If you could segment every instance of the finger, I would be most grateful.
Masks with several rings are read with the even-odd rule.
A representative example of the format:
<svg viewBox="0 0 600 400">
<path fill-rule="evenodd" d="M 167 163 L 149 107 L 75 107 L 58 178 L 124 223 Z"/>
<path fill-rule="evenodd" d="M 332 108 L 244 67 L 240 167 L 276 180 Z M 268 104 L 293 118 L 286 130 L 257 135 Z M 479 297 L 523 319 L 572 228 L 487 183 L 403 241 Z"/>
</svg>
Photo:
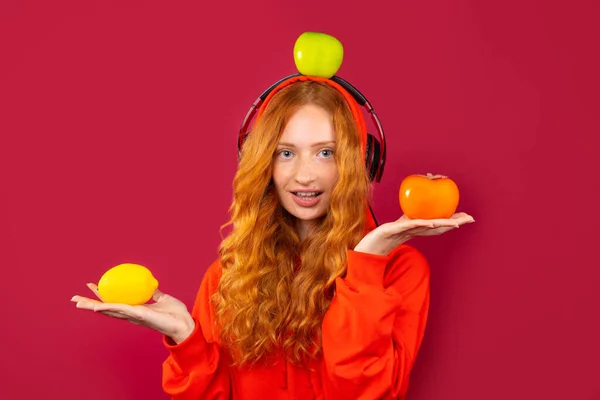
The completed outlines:
<svg viewBox="0 0 600 400">
<path fill-rule="evenodd" d="M 412 221 L 407 223 L 394 226 L 387 230 L 387 235 L 396 237 L 408 235 L 409 236 L 417 235 L 424 232 L 434 229 L 433 223 L 423 220 L 415 220 L 414 224 Z"/>
<path fill-rule="evenodd" d="M 96 297 L 102 301 L 104 301 L 103 300 L 100 295 L 99 292 L 97 285 L 93 283 L 87 283 L 86 286 L 93 292 Z"/>
<path fill-rule="evenodd" d="M 455 229 L 457 227 L 438 227 L 440 228 L 428 229 L 424 229 L 418 232 L 411 232 L 411 236 L 431 236 L 440 235 L 444 233 Z"/>
<path fill-rule="evenodd" d="M 434 219 L 430 220 L 433 225 L 433 228 L 448 227 L 457 227 L 460 225 L 458 221 L 454 219 L 450 218 L 446 219 Z"/>
<path fill-rule="evenodd" d="M 412 220 L 408 219 L 404 220 L 398 220 L 394 222 L 386 224 L 386 231 L 388 235 L 410 234 L 409 235 L 419 234 L 429 230 L 441 228 L 456 228 L 460 226 L 459 222 L 456 220 L 448 218 L 442 219 L 416 219 Z"/>
<path fill-rule="evenodd" d="M 74 302 L 78 302 L 84 300 L 93 300 L 79 295 L 76 295 L 72 297 L 70 301 Z"/>
<path fill-rule="evenodd" d="M 427 236 L 434 235 L 449 231 L 458 228 L 458 225 L 454 225 L 450 226 L 438 226 L 431 228 L 422 228 L 417 230 L 413 230 L 409 233 L 412 235 L 425 235 Z"/>
<path fill-rule="evenodd" d="M 159 290 L 160 289 L 156 289 L 152 296 L 152 300 L 156 302 L 167 297 L 167 295 Z"/>
<path fill-rule="evenodd" d="M 77 302 L 76 306 L 77 308 L 86 309 L 97 312 L 104 315 L 118 319 L 122 319 L 127 320 L 132 323 L 136 325 L 143 325 L 142 322 L 131 318 L 136 318 L 135 316 L 131 316 L 125 313 L 119 311 L 103 310 L 98 309 L 99 306 L 106 306 L 107 303 L 104 303 L 100 301 L 76 295 L 70 301 Z"/>
<path fill-rule="evenodd" d="M 466 213 L 462 212 L 461 212 L 453 215 L 451 218 L 457 220 L 462 224 L 475 222 L 474 218 L 470 215 Z"/>
<path fill-rule="evenodd" d="M 102 304 L 100 301 L 80 296 L 72 296 L 74 297 L 70 300 L 77 303 L 76 304 L 76 308 L 86 309 L 90 310 L 94 310 L 95 306 Z"/>
<path fill-rule="evenodd" d="M 115 318 L 120 319 L 129 319 L 129 317 L 124 314 L 118 312 L 108 311 L 99 311 L 98 313 Z"/>
<path fill-rule="evenodd" d="M 133 306 L 125 304 L 111 303 L 99 303 L 94 306 L 94 311 L 98 312 L 102 311 L 106 311 L 115 312 L 122 314 L 129 318 L 142 319 L 144 314 L 137 308 Z"/>
<path fill-rule="evenodd" d="M 409 230 L 402 233 L 404 235 L 414 236 L 418 236 L 427 232 L 429 232 L 436 228 L 426 227 L 418 227 Z"/>
<path fill-rule="evenodd" d="M 431 220 L 421 219 L 406 219 L 402 220 L 395 221 L 397 222 L 391 224 L 396 226 L 396 228 L 405 229 L 410 229 L 418 227 L 432 227 L 433 225 L 432 221 Z"/>
<path fill-rule="evenodd" d="M 132 319 L 128 316 L 124 314 L 118 312 L 108 311 L 99 311 L 99 313 L 104 315 L 118 319 L 126 320 L 131 323 L 135 325 L 142 326 L 143 324 L 142 322 L 134 319 Z"/>
<path fill-rule="evenodd" d="M 407 222 L 407 226 L 409 229 L 420 228 L 420 227 L 433 229 L 435 228 L 447 226 L 453 227 L 457 225 L 457 222 L 449 219 L 417 219 L 419 220 L 414 220 Z"/>
</svg>

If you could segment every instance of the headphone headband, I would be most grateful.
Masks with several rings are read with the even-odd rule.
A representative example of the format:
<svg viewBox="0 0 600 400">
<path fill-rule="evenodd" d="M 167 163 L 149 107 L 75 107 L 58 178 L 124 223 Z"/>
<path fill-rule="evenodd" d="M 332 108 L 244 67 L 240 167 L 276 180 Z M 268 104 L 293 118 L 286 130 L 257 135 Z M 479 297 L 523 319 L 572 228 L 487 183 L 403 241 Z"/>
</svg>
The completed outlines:
<svg viewBox="0 0 600 400">
<path fill-rule="evenodd" d="M 371 144 L 371 140 L 376 140 L 367 133 L 366 153 L 367 159 L 376 162 L 378 165 L 373 165 L 372 178 L 379 182 L 383 174 L 386 158 L 386 142 L 383 128 L 380 121 L 373 108 L 365 96 L 361 92 L 348 82 L 338 76 L 333 76 L 328 80 L 342 87 L 355 100 L 357 104 L 365 108 L 371 116 L 379 137 L 379 142 Z M 249 127 L 252 120 L 256 114 L 261 112 L 264 107 L 264 103 L 272 92 L 287 81 L 291 83 L 300 80 L 309 80 L 328 81 L 324 79 L 308 77 L 298 73 L 283 78 L 274 83 L 270 86 L 257 98 L 248 111 L 242 123 L 238 138 L 238 157 L 240 157 L 243 143 L 249 133 Z M 375 154 L 370 150 L 373 146 L 377 144 Z M 348 104 L 352 110 L 352 104 Z"/>
</svg>

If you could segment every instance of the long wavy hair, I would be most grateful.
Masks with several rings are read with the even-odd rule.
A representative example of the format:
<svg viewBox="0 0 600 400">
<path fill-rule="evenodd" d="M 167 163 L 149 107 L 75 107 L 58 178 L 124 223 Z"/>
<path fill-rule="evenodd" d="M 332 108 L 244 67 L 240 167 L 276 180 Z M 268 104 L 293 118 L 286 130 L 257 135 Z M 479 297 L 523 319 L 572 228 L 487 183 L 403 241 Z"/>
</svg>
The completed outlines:
<svg viewBox="0 0 600 400">
<path fill-rule="evenodd" d="M 219 248 L 222 276 L 213 300 L 221 343 L 229 349 L 236 365 L 252 364 L 265 359 L 275 350 L 281 351 L 289 362 L 300 364 L 321 352 L 321 323 L 333 297 L 335 278 L 345 275 L 347 250 L 354 247 L 364 235 L 366 219 L 366 204 L 371 188 L 364 161 L 358 127 L 342 94 L 326 83 L 307 81 L 294 83 L 282 89 L 272 98 L 244 144 L 233 184 L 233 201 L 229 211 L 231 218 L 222 228 L 232 226 L 231 233 L 223 239 Z M 288 120 L 299 107 L 308 104 L 318 105 L 331 114 L 336 136 L 336 149 L 334 157 L 338 168 L 338 178 L 332 192 L 328 209 L 308 238 L 301 242 L 295 228 L 295 218 L 282 207 L 272 181 L 273 160 L 280 136 Z"/>
</svg>

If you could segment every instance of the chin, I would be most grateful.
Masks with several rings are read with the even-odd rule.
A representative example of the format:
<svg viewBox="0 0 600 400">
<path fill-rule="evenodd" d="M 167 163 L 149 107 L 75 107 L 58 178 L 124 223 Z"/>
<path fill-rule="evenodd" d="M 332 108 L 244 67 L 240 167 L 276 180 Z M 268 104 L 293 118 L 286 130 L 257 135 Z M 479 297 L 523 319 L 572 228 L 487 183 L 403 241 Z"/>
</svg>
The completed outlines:
<svg viewBox="0 0 600 400">
<path fill-rule="evenodd" d="M 291 213 L 292 215 L 300 220 L 305 221 L 312 221 L 317 220 L 325 216 L 326 212 L 305 212 L 301 211 L 299 212 L 293 212 Z"/>
<path fill-rule="evenodd" d="M 325 216 L 328 210 L 322 208 L 314 209 L 304 209 L 300 207 L 295 204 L 283 204 L 284 208 L 293 216 L 298 219 L 304 221 L 311 221 L 319 219 Z"/>
</svg>

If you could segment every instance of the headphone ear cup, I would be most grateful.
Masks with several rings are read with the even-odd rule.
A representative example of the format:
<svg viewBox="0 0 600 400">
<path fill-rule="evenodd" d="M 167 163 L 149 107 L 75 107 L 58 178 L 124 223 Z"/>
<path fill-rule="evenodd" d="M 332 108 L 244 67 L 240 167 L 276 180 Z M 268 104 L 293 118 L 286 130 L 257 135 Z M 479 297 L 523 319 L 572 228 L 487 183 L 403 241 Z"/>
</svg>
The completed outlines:
<svg viewBox="0 0 600 400">
<path fill-rule="evenodd" d="M 381 143 L 373 136 L 373 145 L 372 147 L 373 151 L 371 169 L 372 180 L 376 180 L 379 181 L 381 172 L 380 169 L 380 163 L 382 155 L 381 152 Z"/>
<path fill-rule="evenodd" d="M 372 167 L 372 155 L 373 139 L 374 139 L 371 134 L 367 133 L 366 151 L 365 154 L 365 166 L 367 171 L 368 171 L 371 181 L 373 180 Z"/>
<path fill-rule="evenodd" d="M 381 157 L 381 146 L 378 140 L 371 134 L 367 133 L 366 158 L 366 167 L 369 173 L 371 181 L 375 180 L 377 176 Z"/>
</svg>

